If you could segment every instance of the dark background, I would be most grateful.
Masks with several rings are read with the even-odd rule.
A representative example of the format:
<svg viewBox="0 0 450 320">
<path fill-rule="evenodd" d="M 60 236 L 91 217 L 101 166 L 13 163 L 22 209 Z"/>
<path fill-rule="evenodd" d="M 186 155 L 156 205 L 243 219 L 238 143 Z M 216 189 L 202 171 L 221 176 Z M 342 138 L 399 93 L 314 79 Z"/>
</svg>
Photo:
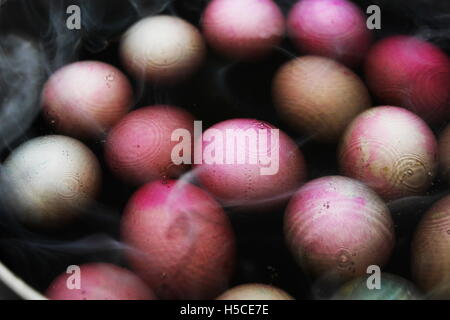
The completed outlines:
<svg viewBox="0 0 450 320">
<path fill-rule="evenodd" d="M 0 6 L 0 128 L 0 151 L 2 159 L 18 144 L 35 136 L 53 133 L 39 117 L 39 92 L 44 80 L 58 67 L 76 60 L 101 60 L 122 68 L 117 55 L 118 43 L 121 33 L 142 16 L 161 13 L 179 15 L 197 26 L 207 0 L 156 1 L 130 0 L 63 1 L 55 0 L 10 0 Z M 136 108 L 157 103 L 165 103 L 179 105 L 193 112 L 206 126 L 228 118 L 245 117 L 269 121 L 287 132 L 298 142 L 307 158 L 310 179 L 338 173 L 334 146 L 306 142 L 277 119 L 270 97 L 271 78 L 278 67 L 293 55 L 299 55 L 286 39 L 281 49 L 277 49 L 271 58 L 259 64 L 232 63 L 210 52 L 206 63 L 195 77 L 175 87 L 163 88 L 135 82 Z M 91 211 L 89 217 L 62 231 L 49 233 L 26 230 L 16 223 L 5 208 L 0 213 L 0 259 L 30 284 L 39 290 L 45 290 L 53 278 L 64 270 L 70 264 L 80 264 L 92 261 L 106 261 L 122 264 L 118 228 L 122 209 L 134 189 L 129 188 L 112 177 L 104 165 L 104 189 L 98 204 Z M 238 239 L 238 264 L 233 283 L 261 282 L 279 286 L 298 298 L 327 298 L 327 291 L 320 283 L 306 277 L 292 259 L 284 244 L 282 229 L 282 211 L 269 214 L 235 214 L 229 210 Z M 450 2 L 446 0 L 354 0 L 364 10 L 371 4 L 380 5 L 382 12 L 382 29 L 375 31 L 377 39 L 398 33 L 420 35 L 450 53 Z M 447 190 L 439 178 L 426 196 L 399 200 L 389 204 L 396 223 L 397 246 L 389 264 L 384 270 L 410 279 L 409 248 L 411 236 L 422 213 Z M 65 27 L 66 9 L 69 4 L 79 4 L 82 9 L 82 31 L 70 31 Z M 23 49 L 7 37 L 11 34 L 17 34 L 31 41 L 34 50 Z M 89 146 L 102 158 L 102 141 L 90 141 Z M 285 14 L 296 1 L 291 0 L 277 1 Z M 443 128 L 433 128 L 437 135 Z M 17 52 L 25 55 L 17 59 Z"/>
</svg>

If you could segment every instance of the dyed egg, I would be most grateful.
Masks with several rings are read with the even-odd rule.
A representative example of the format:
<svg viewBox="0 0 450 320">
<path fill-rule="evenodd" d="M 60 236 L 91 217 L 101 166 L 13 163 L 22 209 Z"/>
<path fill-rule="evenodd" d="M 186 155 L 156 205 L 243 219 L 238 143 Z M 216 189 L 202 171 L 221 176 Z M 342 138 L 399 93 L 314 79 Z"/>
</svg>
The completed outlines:
<svg viewBox="0 0 450 320">
<path fill-rule="evenodd" d="M 63 273 L 54 280 L 46 291 L 46 296 L 52 300 L 155 300 L 156 298 L 152 290 L 140 279 L 129 270 L 107 263 L 92 263 L 79 266 L 78 275 L 74 272 L 68 273 Z M 79 283 L 75 280 L 74 276 L 79 276 Z"/>
<path fill-rule="evenodd" d="M 144 18 L 133 25 L 124 35 L 121 41 L 120 50 L 120 54 L 125 67 L 138 78 L 148 80 L 155 84 L 172 84 L 184 79 L 194 73 L 201 66 L 206 54 L 206 48 L 202 36 L 196 27 L 184 20 L 174 16 L 159 15 Z"/>
<path fill-rule="evenodd" d="M 444 177 L 447 182 L 450 182 L 450 125 L 446 127 L 446 128 L 441 135 L 439 141 L 439 150 L 440 168 Z"/>
<path fill-rule="evenodd" d="M 253 119 L 230 119 L 214 125 L 203 133 L 203 153 L 202 163 L 195 166 L 195 174 L 202 186 L 218 199 L 222 205 L 242 210 L 250 210 L 255 209 L 259 211 L 273 209 L 285 203 L 306 178 L 306 166 L 302 152 L 291 138 L 271 124 Z"/>
<path fill-rule="evenodd" d="M 186 111 L 177 107 L 165 105 L 157 105 L 139 109 L 130 113 L 119 122 L 108 134 L 105 145 L 105 158 L 112 172 L 125 181 L 135 185 L 139 185 L 154 180 L 165 178 L 176 177 L 189 168 L 189 164 L 175 165 L 172 159 L 172 151 L 178 142 L 172 141 L 172 133 L 178 129 L 185 129 L 193 136 L 194 117 Z"/>
<path fill-rule="evenodd" d="M 413 277 L 418 285 L 430 298 L 445 299 L 450 299 L 450 196 L 446 196 L 435 204 L 429 210 L 422 219 L 414 235 L 412 246 L 412 271 Z"/>
<path fill-rule="evenodd" d="M 396 36 L 384 39 L 373 46 L 366 59 L 365 70 L 366 79 L 371 92 L 378 97 L 383 104 L 394 105 L 407 108 L 417 114 L 428 122 L 433 123 L 444 121 L 450 116 L 450 59 L 441 49 L 426 41 L 410 36 Z"/>
<path fill-rule="evenodd" d="M 36 227 L 56 227 L 64 224 L 72 220 L 76 217 L 86 212 L 87 207 L 92 203 L 99 190 L 101 182 L 101 170 L 97 158 L 85 145 L 74 139 L 63 136 L 52 135 L 35 138 L 26 142 L 13 151 L 11 155 L 4 161 L 3 173 L 9 188 L 8 199 L 11 209 L 23 223 Z"/>
<path fill-rule="evenodd" d="M 334 294 L 333 299 L 336 300 L 419 300 L 422 298 L 417 288 L 415 288 L 414 284 L 407 280 L 398 276 L 386 273 L 382 273 L 380 276 L 380 287 L 369 289 L 368 282 L 368 276 L 359 277 L 350 281 L 345 284 Z"/>
<path fill-rule="evenodd" d="M 346 65 L 353 67 L 358 66 L 366 54 L 372 42 L 372 35 L 366 24 L 367 18 L 359 7 L 347 0 L 300 0 L 290 11 L 287 22 L 288 34 L 295 46 L 303 53 L 324 56 L 335 59 Z"/>
<path fill-rule="evenodd" d="M 61 68 L 53 74 L 47 82 L 44 88 L 41 101 L 44 117 L 58 133 L 80 138 L 100 138 L 128 112 L 133 103 L 133 91 L 131 85 L 125 75 L 115 67 L 98 61 L 83 61 L 70 64 Z"/>
<path fill-rule="evenodd" d="M 421 194 L 427 191 L 436 175 L 437 167 L 437 143 L 433 133 L 424 121 L 408 110 L 396 107 L 384 106 L 367 110 L 356 118 L 347 129 L 340 146 L 339 155 L 339 160 L 341 171 L 344 175 L 360 180 L 372 188 L 382 197 L 389 200 Z"/>
<path fill-rule="evenodd" d="M 277 73 L 273 82 L 273 99 L 280 117 L 296 131 L 307 135 L 317 140 L 325 142 L 334 142 L 338 140 L 349 123 L 360 113 L 371 106 L 371 101 L 367 88 L 358 76 L 345 66 L 327 58 L 314 56 L 306 56 L 292 60 L 281 67 Z"/>
<path fill-rule="evenodd" d="M 209 194 L 194 185 L 181 181 L 170 181 L 155 181 L 145 185 L 132 196 L 125 210 L 121 224 L 121 231 L 122 239 L 129 248 L 126 252 L 126 256 L 132 268 L 155 292 L 161 299 L 209 299 L 215 297 L 227 288 L 234 268 L 235 258 L 235 240 L 229 219 L 223 210 Z"/>
<path fill-rule="evenodd" d="M 367 186 L 353 179 L 337 176 L 330 176 L 317 179 L 307 183 L 293 196 L 286 210 L 284 221 L 284 226 L 286 241 L 294 257 L 306 272 L 315 277 L 325 277 L 331 281 L 343 281 L 365 274 L 368 266 L 373 265 L 383 266 L 388 260 L 394 245 L 395 239 L 392 219 L 386 204 Z"/>
<path fill-rule="evenodd" d="M 213 0 L 208 5 L 202 17 L 202 26 L 205 37 L 208 43 L 218 52 L 230 58 L 241 60 L 252 60 L 259 59 L 269 54 L 273 48 L 280 44 L 285 31 L 285 24 L 283 15 L 275 3 L 271 0 Z"/>
<path fill-rule="evenodd" d="M 262 284 L 253 283 L 251 284 L 245 284 L 237 286 L 228 290 L 215 299 L 217 300 L 295 300 L 289 294 L 282 290 L 273 286 Z"/>
</svg>

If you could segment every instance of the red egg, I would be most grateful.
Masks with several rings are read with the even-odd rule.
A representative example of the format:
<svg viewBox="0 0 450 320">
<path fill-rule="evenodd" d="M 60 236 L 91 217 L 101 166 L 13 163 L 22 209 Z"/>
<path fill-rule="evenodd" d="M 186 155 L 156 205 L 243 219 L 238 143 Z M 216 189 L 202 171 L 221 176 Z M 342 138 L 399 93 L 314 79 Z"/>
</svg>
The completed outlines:
<svg viewBox="0 0 450 320">
<path fill-rule="evenodd" d="M 406 109 L 388 106 L 384 106 L 367 110 L 358 116 L 347 129 L 340 146 L 339 157 L 341 172 L 346 175 L 364 182 L 384 198 L 390 200 L 408 196 L 419 195 L 427 191 L 436 175 L 437 167 L 437 143 L 432 131 L 422 119 Z"/>
<path fill-rule="evenodd" d="M 450 60 L 442 50 L 430 43 L 415 37 L 405 36 L 395 36 L 382 40 L 374 45 L 368 54 L 365 66 L 365 73 L 369 87 L 382 103 L 404 107 L 416 113 L 428 122 L 433 123 L 448 119 L 450 112 Z"/>
<path fill-rule="evenodd" d="M 303 155 L 295 142 L 286 134 L 269 123 L 253 119 L 233 119 L 217 123 L 203 133 L 203 163 L 196 165 L 195 172 L 200 183 L 225 206 L 245 210 L 253 209 L 262 210 L 272 209 L 286 202 L 292 194 L 306 179 L 306 167 Z"/>
<path fill-rule="evenodd" d="M 359 65 L 367 52 L 372 42 L 372 35 L 366 24 L 366 17 L 362 11 L 356 5 L 349 1 L 345 0 L 300 0 L 290 11 L 287 22 L 288 34 L 295 46 L 303 53 L 324 56 L 335 59 L 351 67 Z"/>
<path fill-rule="evenodd" d="M 261 58 L 267 56 L 274 47 L 278 46 L 281 41 L 285 31 L 285 24 L 283 15 L 277 5 L 271 0 L 213 0 L 208 5 L 203 15 L 202 20 L 203 32 L 208 43 L 218 52 L 230 58 L 240 60 L 252 60 Z"/>
<path fill-rule="evenodd" d="M 168 177 L 176 177 L 188 168 L 186 164 L 179 165 L 175 165 L 172 160 L 171 154 L 173 149 L 177 142 L 172 142 L 171 137 L 174 130 L 181 129 L 186 129 L 193 135 L 194 118 L 191 114 L 181 108 L 165 105 L 156 105 L 139 109 L 130 113 L 117 124 L 111 131 L 107 137 L 105 148 L 105 157 L 108 164 L 112 171 L 123 180 L 137 185 L 145 183 L 150 181 Z"/>
<path fill-rule="evenodd" d="M 131 272 L 115 265 L 104 263 L 93 263 L 79 266 L 79 274 L 75 274 L 75 272 L 63 273 L 55 279 L 46 291 L 46 295 L 49 299 L 56 300 L 154 300 L 156 298 L 153 292 L 144 282 Z M 76 286 L 77 282 L 74 277 L 79 276 L 79 288 Z"/>
<path fill-rule="evenodd" d="M 414 235 L 412 246 L 412 273 L 414 278 L 417 283 L 427 294 L 430 298 L 445 299 L 450 299 L 450 196 L 447 196 L 436 203 L 425 215 L 422 219 Z"/>
<path fill-rule="evenodd" d="M 393 223 L 390 213 L 385 203 L 370 188 L 359 182 L 349 178 L 337 176 L 318 178 L 306 184 L 294 195 L 289 204 L 285 216 L 285 234 L 288 246 L 296 259 L 305 271 L 314 276 L 340 280 L 344 280 L 366 274 L 368 265 L 376 265 L 382 267 L 389 259 L 395 241 Z"/>
<path fill-rule="evenodd" d="M 450 125 L 448 125 L 441 135 L 439 141 L 439 151 L 440 165 L 442 172 L 443 175 L 447 182 L 450 182 Z"/>
<path fill-rule="evenodd" d="M 180 181 L 157 181 L 144 186 L 135 193 L 127 205 L 121 225 L 122 240 L 131 248 L 126 252 L 129 263 L 132 267 L 155 291 L 158 297 L 165 299 L 208 299 L 213 298 L 226 289 L 233 270 L 235 255 L 235 244 L 234 235 L 228 217 L 214 199 L 201 189 L 191 184 Z"/>
<path fill-rule="evenodd" d="M 42 95 L 42 108 L 46 119 L 58 133 L 80 138 L 97 138 L 102 136 L 128 112 L 133 103 L 133 92 L 130 82 L 122 72 L 113 66 L 97 61 L 83 61 L 70 64 L 61 68 L 52 75 L 45 85 Z"/>
</svg>

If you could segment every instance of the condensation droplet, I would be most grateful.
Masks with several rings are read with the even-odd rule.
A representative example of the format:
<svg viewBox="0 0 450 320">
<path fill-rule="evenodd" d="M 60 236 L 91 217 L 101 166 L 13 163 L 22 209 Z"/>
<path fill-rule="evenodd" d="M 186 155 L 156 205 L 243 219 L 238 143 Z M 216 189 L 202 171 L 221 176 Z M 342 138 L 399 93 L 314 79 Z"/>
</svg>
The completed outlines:
<svg viewBox="0 0 450 320">
<path fill-rule="evenodd" d="M 105 79 L 107 82 L 107 86 L 110 87 L 111 87 L 111 83 L 113 82 L 115 78 L 114 74 L 108 74 L 105 78 Z"/>
</svg>

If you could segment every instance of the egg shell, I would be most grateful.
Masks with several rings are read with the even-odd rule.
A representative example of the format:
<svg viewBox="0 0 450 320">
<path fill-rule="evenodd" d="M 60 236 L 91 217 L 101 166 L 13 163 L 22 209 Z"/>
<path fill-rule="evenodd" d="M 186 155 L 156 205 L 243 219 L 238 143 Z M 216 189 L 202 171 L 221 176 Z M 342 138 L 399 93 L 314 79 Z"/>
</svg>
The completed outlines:
<svg viewBox="0 0 450 320">
<path fill-rule="evenodd" d="M 130 248 L 126 253 L 127 259 L 132 267 L 155 291 L 158 297 L 165 299 L 208 299 L 213 298 L 226 289 L 234 268 L 235 258 L 235 238 L 228 217 L 216 201 L 200 188 L 186 182 L 169 180 L 153 182 L 142 187 L 131 198 L 126 208 L 121 224 L 122 241 Z"/>
<path fill-rule="evenodd" d="M 438 299 L 450 299 L 450 196 L 446 196 L 433 205 L 424 216 L 418 226 L 414 235 L 411 247 L 412 258 L 412 275 L 419 287 L 424 290 L 429 298 Z"/>
<path fill-rule="evenodd" d="M 227 57 L 238 60 L 254 61 L 266 57 L 275 47 L 279 45 L 285 32 L 285 24 L 284 17 L 276 3 L 271 0 L 214 0 L 209 3 L 202 16 L 202 29 L 208 44 L 218 52 Z"/>
<path fill-rule="evenodd" d="M 331 281 L 343 281 L 366 274 L 367 267 L 371 265 L 383 266 L 388 260 L 394 246 L 395 238 L 392 219 L 386 204 L 369 188 L 356 180 L 339 176 L 329 176 L 317 179 L 307 183 L 293 196 L 286 210 L 284 221 L 284 226 L 286 241 L 294 257 L 305 272 L 314 277 L 325 277 Z"/>
<path fill-rule="evenodd" d="M 172 134 L 176 129 L 187 129 L 193 136 L 194 118 L 189 112 L 177 107 L 166 105 L 156 105 L 139 109 L 130 113 L 125 117 L 112 129 L 107 137 L 105 145 L 105 158 L 112 172 L 125 181 L 135 185 L 141 185 L 147 182 L 168 177 L 176 177 L 189 168 L 189 164 L 174 165 L 171 155 L 173 149 L 178 142 L 171 140 Z"/>
<path fill-rule="evenodd" d="M 415 37 L 407 36 L 393 36 L 377 42 L 368 53 L 365 64 L 365 74 L 367 83 L 372 93 L 384 104 L 404 107 L 414 112 L 431 124 L 438 123 L 449 119 L 450 113 L 450 59 L 440 48 L 428 42 Z"/>
<path fill-rule="evenodd" d="M 154 84 L 169 85 L 179 82 L 192 75 L 202 64 L 206 55 L 206 46 L 202 36 L 195 26 L 178 17 L 165 15 L 157 15 L 144 18 L 140 20 L 130 27 L 128 31 L 123 35 L 120 45 L 120 55 L 123 63 L 129 72 L 139 79 L 144 79 L 149 81 Z"/>
<path fill-rule="evenodd" d="M 102 263 L 92 263 L 79 266 L 80 287 L 76 288 L 70 287 L 76 284 L 73 280 L 75 273 L 63 273 L 54 280 L 46 291 L 46 296 L 52 300 L 155 300 L 156 297 L 151 289 L 140 279 L 130 271 L 112 264 Z"/>
<path fill-rule="evenodd" d="M 404 197 L 418 195 L 425 193 L 431 185 L 436 174 L 438 161 L 437 154 L 437 144 L 434 134 L 423 120 L 411 112 L 403 108 L 388 106 L 383 106 L 370 109 L 359 115 L 349 126 L 342 140 L 339 152 L 339 160 L 341 171 L 344 175 L 360 180 L 375 190 L 379 195 L 388 200 L 392 200 Z"/>
<path fill-rule="evenodd" d="M 297 132 L 307 135 L 321 142 L 336 142 L 340 137 L 347 126 L 356 116 L 367 108 L 371 106 L 371 100 L 368 90 L 360 78 L 345 66 L 330 59 L 316 56 L 304 56 L 290 61 L 283 65 L 278 71 L 275 76 L 272 89 L 274 102 L 280 117 Z"/>
<path fill-rule="evenodd" d="M 245 284 L 234 287 L 228 290 L 215 299 L 217 300 L 295 300 L 289 294 L 282 290 L 273 286 L 263 284 L 255 283 Z"/>
<path fill-rule="evenodd" d="M 301 0 L 294 5 L 289 13 L 287 20 L 287 26 L 288 34 L 291 40 L 301 53 L 306 54 L 323 56 L 335 59 L 350 67 L 356 67 L 361 63 L 371 45 L 373 38 L 371 31 L 367 27 L 366 22 L 367 18 L 359 7 L 347 0 Z"/>
<path fill-rule="evenodd" d="M 440 168 L 442 172 L 442 174 L 445 180 L 449 183 L 450 183 L 450 126 L 449 124 L 441 134 L 439 140 L 439 150 Z"/>
<path fill-rule="evenodd" d="M 133 89 L 127 77 L 115 67 L 98 61 L 82 61 L 67 65 L 53 73 L 46 83 L 42 94 L 41 103 L 44 116 L 52 128 L 58 133 L 84 139 L 94 139 L 103 137 L 111 127 L 117 123 L 129 110 L 133 104 Z"/>
<path fill-rule="evenodd" d="M 207 150 L 208 145 L 215 141 L 206 141 L 206 137 L 215 130 L 221 133 L 224 137 L 222 146 L 217 153 L 222 154 L 221 163 L 209 163 L 204 159 L 203 163 L 195 166 L 195 174 L 200 184 L 220 201 L 225 206 L 244 211 L 254 210 L 259 211 L 265 211 L 275 209 L 286 203 L 289 198 L 305 180 L 307 175 L 305 162 L 302 152 L 291 138 L 280 130 L 279 134 L 278 144 L 267 135 L 273 130 L 279 130 L 269 123 L 253 119 L 231 119 L 215 124 L 203 133 L 203 151 Z M 239 137 L 233 141 L 244 138 L 246 130 L 256 130 L 248 132 L 257 132 L 262 129 L 267 140 L 263 146 L 259 139 L 254 151 L 251 143 L 239 144 L 234 144 L 227 140 L 226 135 L 229 130 L 235 133 Z M 250 155 L 258 156 L 259 161 L 263 155 L 271 157 L 274 164 L 278 155 L 278 167 L 273 166 L 273 173 L 263 175 L 261 169 L 270 167 L 260 162 L 252 163 L 250 159 Z M 227 163 L 227 154 L 231 154 L 236 149 L 234 162 Z M 238 163 L 236 155 L 246 155 L 244 163 Z"/>
<path fill-rule="evenodd" d="M 369 289 L 368 283 L 372 285 L 374 283 L 368 278 L 372 275 L 368 275 L 351 280 L 342 286 L 334 295 L 332 299 L 335 300 L 421 300 L 422 296 L 413 283 L 401 277 L 391 274 L 385 273 L 381 273 L 380 278 L 380 287 Z"/>
<path fill-rule="evenodd" d="M 51 135 L 32 139 L 19 146 L 12 153 L 4 162 L 3 175 L 8 185 L 8 192 L 6 196 L 11 210 L 21 222 L 32 227 L 60 227 L 82 215 L 87 214 L 87 209 L 95 199 L 99 191 L 101 183 L 101 169 L 97 159 L 90 149 L 77 140 L 65 136 Z"/>
</svg>

